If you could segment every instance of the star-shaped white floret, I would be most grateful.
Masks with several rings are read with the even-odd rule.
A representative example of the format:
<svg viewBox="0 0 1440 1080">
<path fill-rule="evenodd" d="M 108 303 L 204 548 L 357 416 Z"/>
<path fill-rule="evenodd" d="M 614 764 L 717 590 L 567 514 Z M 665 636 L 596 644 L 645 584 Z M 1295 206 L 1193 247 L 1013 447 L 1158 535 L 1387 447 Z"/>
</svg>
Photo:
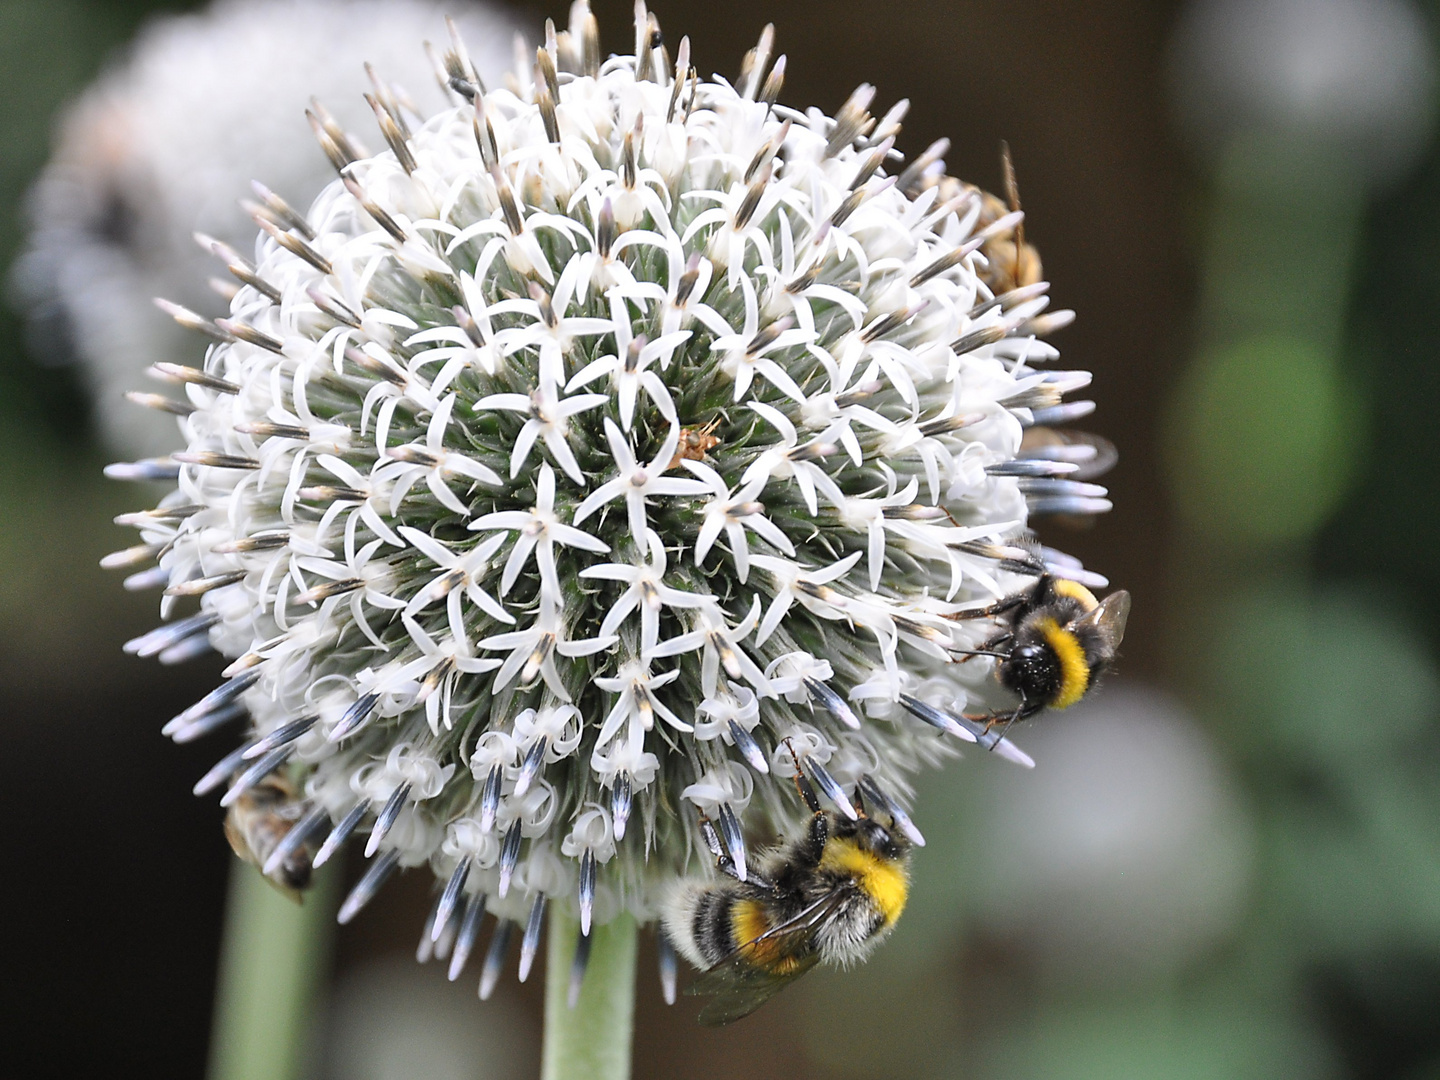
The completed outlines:
<svg viewBox="0 0 1440 1080">
<path fill-rule="evenodd" d="M 710 488 L 715 495 L 703 508 L 704 520 L 695 544 L 694 559 L 696 565 L 700 567 L 722 530 L 727 534 L 739 581 L 743 584 L 747 581 L 749 569 L 749 551 L 745 531 L 746 526 L 787 556 L 795 555 L 794 546 L 782 530 L 765 516 L 763 504 L 754 500 L 766 483 L 766 477 L 758 477 L 732 495 L 721 476 L 711 467 L 702 462 L 685 460 L 683 465 Z"/>
<path fill-rule="evenodd" d="M 593 565 L 582 570 L 580 577 L 626 582 L 629 586 L 607 613 L 600 628 L 600 637 L 613 635 L 626 618 L 638 608 L 641 614 L 641 652 L 650 652 L 658 641 L 660 611 L 664 607 L 695 608 L 714 603 L 715 596 L 684 591 L 671 587 L 664 582 L 667 558 L 662 539 L 652 530 L 646 530 L 650 561 L 637 564 L 609 563 Z"/>
<path fill-rule="evenodd" d="M 504 543 L 505 535 L 499 534 L 486 538 L 468 552 L 456 553 L 424 532 L 409 526 L 400 526 L 398 532 L 442 571 L 413 596 L 405 608 L 405 614 L 412 617 L 421 610 L 441 599 L 446 600 L 452 635 L 461 639 L 467 638 L 460 601 L 463 596 L 494 618 L 513 625 L 515 619 L 480 583 L 480 579 L 490 568 L 491 558 Z"/>
<path fill-rule="evenodd" d="M 896 478 L 892 471 L 889 476 L 889 491 L 884 497 L 845 497 L 837 507 L 842 522 L 851 528 L 867 530 L 868 566 L 872 591 L 878 589 L 884 565 L 887 510 L 912 506 L 918 491 L 918 479 L 914 478 L 902 489 L 896 490 Z M 939 514 L 944 514 L 935 508 L 927 508 Z M 924 512 L 918 508 L 915 513 Z"/>
<path fill-rule="evenodd" d="M 691 732 L 693 727 L 679 718 L 654 695 L 654 691 L 674 681 L 680 674 L 679 669 L 652 675 L 647 659 L 635 658 L 621 665 L 618 674 L 612 677 L 596 677 L 593 681 L 597 687 L 619 696 L 602 724 L 597 739 L 597 747 L 605 745 L 629 721 L 631 738 L 636 730 L 643 732 L 653 729 L 654 717 L 657 713 L 673 728 L 681 732 Z"/>
<path fill-rule="evenodd" d="M 728 626 L 724 611 L 717 605 L 707 605 L 701 609 L 700 625 L 690 632 L 667 640 L 650 649 L 646 655 L 657 658 L 680 655 L 702 648 L 702 688 L 707 699 L 717 694 L 721 666 L 732 679 L 745 679 L 763 696 L 774 696 L 767 678 L 739 644 L 753 631 L 760 619 L 761 603 L 759 596 L 753 596 L 750 610 L 742 621 L 734 627 Z"/>
<path fill-rule="evenodd" d="M 638 464 L 625 436 L 608 416 L 605 420 L 605 433 L 619 474 L 602 485 L 585 498 L 575 512 L 574 523 L 578 525 L 596 510 L 622 496 L 626 502 L 631 534 L 637 547 L 644 545 L 647 526 L 645 500 L 647 496 L 696 496 L 706 493 L 706 485 L 699 481 L 665 476 L 679 446 L 680 427 L 672 424 L 665 442 L 652 460 L 644 466 Z"/>
<path fill-rule="evenodd" d="M 502 690 L 519 674 L 521 686 L 529 685 L 537 675 L 542 676 L 549 690 L 566 703 L 573 699 L 560 678 L 554 660 L 555 653 L 571 658 L 591 655 L 611 647 L 615 642 L 615 638 L 567 640 L 559 606 L 547 597 L 542 597 L 541 607 L 535 621 L 525 629 L 485 638 L 478 642 L 479 648 L 491 651 L 511 651 L 494 678 L 495 691 Z"/>
<path fill-rule="evenodd" d="M 537 501 L 530 511 L 499 511 L 484 515 L 469 525 L 472 530 L 488 529 L 515 530 L 518 534 L 503 571 L 500 592 L 501 597 L 507 595 L 533 550 L 541 573 L 542 591 L 555 596 L 559 595 L 559 580 L 555 564 L 554 543 L 602 554 L 610 552 L 609 545 L 581 529 L 559 522 L 554 512 L 555 478 L 550 466 L 546 464 L 541 467 L 536 486 Z"/>
<path fill-rule="evenodd" d="M 755 291 L 747 276 L 740 279 L 747 311 L 742 331 L 716 337 L 711 346 L 713 351 L 725 351 L 721 369 L 734 379 L 734 402 L 740 402 L 748 392 L 755 377 L 759 375 L 797 402 L 804 402 L 805 395 L 784 367 L 769 355 L 773 352 L 812 342 L 815 334 L 802 329 L 794 328 L 788 316 L 761 328 Z"/>
<path fill-rule="evenodd" d="M 816 464 L 818 460 L 833 453 L 836 448 L 834 440 L 826 432 L 801 446 L 798 442 L 798 434 L 794 425 L 780 410 L 761 402 L 750 402 L 748 406 L 771 424 L 781 434 L 781 441 L 766 448 L 747 468 L 741 479 L 742 486 L 758 481 L 793 478 L 799 487 L 811 516 L 818 513 L 817 488 L 833 504 L 838 505 L 845 498 L 832 478 Z"/>
<path fill-rule="evenodd" d="M 447 485 L 446 479 L 459 475 L 496 488 L 505 486 L 502 478 L 486 465 L 455 451 L 445 449 L 443 443 L 445 434 L 450 425 L 456 394 L 448 394 L 433 412 L 423 445 L 409 444 L 389 448 L 385 453 L 393 462 L 377 467 L 375 476 L 392 481 L 394 485 L 390 495 L 390 511 L 393 516 L 412 486 L 423 478 L 431 492 L 443 505 L 464 517 L 469 517 L 469 509 Z"/>
<path fill-rule="evenodd" d="M 476 402 L 474 410 L 498 409 L 526 413 L 530 415 L 516 439 L 511 455 L 510 474 L 512 479 L 518 475 L 537 439 L 542 439 L 552 456 L 570 478 L 577 483 L 584 483 L 584 477 L 568 441 L 568 419 L 572 416 L 605 403 L 609 398 L 600 394 L 582 394 L 560 399 L 548 384 L 543 383 L 528 394 L 506 393 L 489 395 Z"/>
<path fill-rule="evenodd" d="M 841 607 L 845 598 L 828 587 L 828 583 L 845 576 L 863 554 L 857 551 L 825 568 L 808 570 L 789 560 L 767 556 L 755 556 L 753 560 L 756 566 L 772 575 L 778 586 L 759 630 L 756 645 L 762 645 L 774 631 L 792 604 L 797 600 L 810 611 L 827 619 L 843 618 Z"/>
<path fill-rule="evenodd" d="M 567 392 L 587 385 L 609 374 L 617 395 L 623 430 L 628 432 L 632 426 L 638 393 L 642 388 L 653 404 L 672 425 L 678 423 L 675 407 L 668 389 L 657 372 L 646 368 L 654 361 L 661 370 L 667 367 L 675 350 L 692 335 L 686 329 L 663 336 L 649 343 L 644 335 L 631 337 L 631 321 L 625 299 L 613 292 L 610 297 L 614 318 L 617 353 L 600 357 L 579 371 L 566 386 Z"/>
<path fill-rule="evenodd" d="M 464 638 L 446 638 L 438 641 L 410 617 L 402 615 L 402 621 L 410 638 L 422 655 L 404 666 L 399 673 L 400 677 L 419 680 L 420 686 L 414 701 L 425 705 L 427 720 L 432 731 L 437 733 L 442 722 L 447 729 L 451 728 L 450 705 L 455 683 L 461 674 L 479 674 L 491 671 L 500 666 L 497 660 L 474 657 Z"/>
<path fill-rule="evenodd" d="M 405 603 L 392 595 L 396 580 L 394 569 L 387 561 L 371 559 L 384 542 L 377 538 L 356 551 L 352 550 L 344 561 L 315 557 L 300 557 L 292 560 L 290 578 L 301 591 L 292 598 L 296 604 L 321 604 L 321 618 L 328 621 L 331 609 L 347 600 L 354 621 L 373 644 L 380 645 L 380 640 L 370 626 L 364 612 L 365 603 L 384 610 L 399 610 Z M 275 610 L 277 624 L 286 629 L 283 597 L 277 595 Z M 320 577 L 322 581 L 306 588 L 301 571 Z"/>
</svg>

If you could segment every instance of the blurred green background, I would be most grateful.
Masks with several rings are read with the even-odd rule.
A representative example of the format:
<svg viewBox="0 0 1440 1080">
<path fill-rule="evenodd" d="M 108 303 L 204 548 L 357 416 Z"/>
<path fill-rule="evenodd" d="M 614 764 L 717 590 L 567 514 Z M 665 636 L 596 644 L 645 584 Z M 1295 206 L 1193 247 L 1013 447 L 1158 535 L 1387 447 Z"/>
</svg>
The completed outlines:
<svg viewBox="0 0 1440 1080">
<path fill-rule="evenodd" d="M 1022 775 L 975 756 L 923 781 L 915 816 L 930 842 L 916 857 L 914 902 L 890 943 L 859 972 L 815 975 L 743 1025 L 717 1032 L 695 1028 L 688 1001 L 668 1010 L 642 965 L 636 1077 L 1290 1078 L 1440 1078 L 1440 462 L 1433 419 L 1440 405 L 1440 154 L 1431 136 L 1438 3 L 1321 0 L 867 3 L 655 2 L 667 34 L 690 33 L 700 67 L 730 74 L 767 20 L 790 58 L 784 100 L 833 111 L 859 80 L 914 103 L 899 146 L 912 155 L 946 134 L 950 172 L 997 190 L 1001 138 L 1013 146 L 1028 221 L 1057 301 L 1080 317 L 1058 340 L 1066 365 L 1094 371 L 1099 413 L 1086 425 L 1120 444 L 1113 513 L 1083 534 L 1047 526 L 1041 535 L 1136 595 L 1123 661 L 1106 690 L 1072 715 L 1038 718 L 1020 740 L 1042 765 Z M 42 363 L 74 348 L 52 321 L 26 325 L 24 300 L 0 312 L 0 783 L 7 867 L 7 1076 L 70 1076 L 130 1068 L 183 1077 L 204 1072 L 228 863 L 218 810 L 188 789 L 225 747 L 169 745 L 157 729 L 215 680 L 215 660 L 166 670 L 121 654 L 120 643 L 154 625 L 153 597 L 124 593 L 96 562 L 127 539 L 109 520 L 146 499 L 104 479 L 95 413 L 128 405 L 88 399 L 75 368 Z M 509 982 L 482 1008 L 469 977 L 454 985 L 410 960 L 429 884 L 410 874 L 341 932 L 311 1026 L 311 1073 L 339 1077 L 491 1077 L 534 1072 L 540 987 Z M 48 157 L 58 114 L 150 20 L 194 5 L 62 0 L 0 0 L 0 267 L 25 246 L 25 196 Z M 625 45 L 629 9 L 596 2 L 607 49 Z M 532 27 L 559 4 L 519 11 Z"/>
</svg>

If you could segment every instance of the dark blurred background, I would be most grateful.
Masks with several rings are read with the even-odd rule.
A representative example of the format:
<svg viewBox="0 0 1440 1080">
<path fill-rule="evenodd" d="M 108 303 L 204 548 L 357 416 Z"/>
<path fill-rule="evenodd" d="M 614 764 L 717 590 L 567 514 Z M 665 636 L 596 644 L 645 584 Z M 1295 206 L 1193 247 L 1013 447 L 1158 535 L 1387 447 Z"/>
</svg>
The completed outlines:
<svg viewBox="0 0 1440 1080">
<path fill-rule="evenodd" d="M 1083 533 L 1047 525 L 1041 535 L 1135 594 L 1122 665 L 1104 692 L 1073 715 L 1039 718 L 1022 740 L 1042 766 L 1021 776 L 974 757 L 924 780 L 915 816 L 931 841 L 917 856 L 913 905 L 891 941 L 861 972 L 816 975 L 743 1024 L 717 1032 L 696 1027 L 690 1003 L 661 1004 L 651 944 L 642 952 L 635 1054 L 636 1077 L 1233 1077 L 1440 1078 L 1440 559 L 1440 465 L 1433 417 L 1440 408 L 1440 159 L 1433 142 L 1435 3 L 1365 0 L 823 3 L 659 0 L 652 6 L 671 40 L 690 34 L 698 68 L 731 75 L 767 20 L 789 59 L 783 101 L 834 111 L 860 81 L 878 87 L 877 112 L 903 96 L 913 103 L 898 146 L 909 155 L 948 135 L 950 173 L 998 191 L 1001 139 L 1012 147 L 1028 223 L 1057 303 L 1080 315 L 1056 340 L 1066 366 L 1095 372 L 1096 429 L 1122 448 L 1110 485 L 1116 509 Z M 7 873 L 2 1073 L 25 1078 L 127 1071 L 178 1077 L 204 1073 L 230 855 L 213 801 L 195 801 L 189 786 L 228 747 L 169 745 L 158 727 L 214 684 L 218 661 L 165 668 L 121 654 L 121 643 L 155 624 L 153 595 L 125 593 L 96 563 L 129 538 L 109 520 L 147 497 L 99 477 L 103 463 L 126 455 L 104 418 L 124 405 L 112 392 L 94 401 L 85 357 L 133 330 L 109 315 L 80 327 L 42 293 L 49 286 L 73 300 L 85 274 L 115 273 L 104 252 L 147 243 L 126 230 L 144 215 L 106 205 L 98 252 L 49 277 L 34 252 L 11 273 L 0 336 L 0 780 Z M 508 982 L 482 1007 L 469 974 L 453 985 L 412 958 L 431 883 L 411 873 L 338 934 L 310 1035 L 315 1076 L 462 1078 L 535 1073 L 541 987 Z M 26 197 L 52 153 L 64 110 L 156 20 L 200 6 L 87 0 L 0 0 L 0 266 L 9 267 L 66 193 Z M 629 47 L 629 4 L 596 1 L 607 50 Z M 116 167 L 101 194 L 124 201 L 133 177 Z M 534 33 L 560 4 L 517 11 Z M 136 257 L 164 278 L 164 245 Z M 275 139 L 309 137 L 298 115 Z M 143 310 L 162 345 L 164 316 Z"/>
</svg>

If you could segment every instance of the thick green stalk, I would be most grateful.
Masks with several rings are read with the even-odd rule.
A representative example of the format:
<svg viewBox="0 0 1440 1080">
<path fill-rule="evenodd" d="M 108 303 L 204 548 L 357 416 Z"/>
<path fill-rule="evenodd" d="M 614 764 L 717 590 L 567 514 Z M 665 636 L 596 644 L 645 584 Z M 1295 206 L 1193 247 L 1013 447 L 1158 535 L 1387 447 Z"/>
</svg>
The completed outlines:
<svg viewBox="0 0 1440 1080">
<path fill-rule="evenodd" d="M 208 1080 L 295 1080 L 305 1072 L 315 996 L 329 965 L 338 877 L 322 871 L 300 906 L 273 889 L 256 869 L 237 860 L 232 864 L 210 1055 Z"/>
<path fill-rule="evenodd" d="M 548 935 L 542 1080 L 628 1080 L 630 1075 L 637 940 L 636 924 L 628 915 L 592 929 L 591 951 L 584 981 L 574 1009 L 568 1003 L 571 969 L 579 934 L 577 921 L 557 912 L 551 918 Z"/>
</svg>

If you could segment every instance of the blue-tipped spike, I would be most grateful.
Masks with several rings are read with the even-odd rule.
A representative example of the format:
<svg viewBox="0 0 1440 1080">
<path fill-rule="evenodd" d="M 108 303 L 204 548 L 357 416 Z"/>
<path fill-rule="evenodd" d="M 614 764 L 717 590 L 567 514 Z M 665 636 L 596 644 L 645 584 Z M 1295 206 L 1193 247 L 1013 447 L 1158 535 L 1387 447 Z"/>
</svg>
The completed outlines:
<svg viewBox="0 0 1440 1080">
<path fill-rule="evenodd" d="M 538 948 L 546 902 L 545 894 L 538 894 L 533 902 L 528 916 L 523 938 L 518 974 L 518 980 L 523 983 L 527 980 Z"/>
<path fill-rule="evenodd" d="M 1035 764 L 1034 760 L 1005 737 L 1005 731 L 1009 724 L 989 726 L 985 724 L 962 715 L 958 719 L 981 747 L 1025 768 L 1034 768 Z"/>
<path fill-rule="evenodd" d="M 1032 421 L 1022 426 L 1063 426 L 1089 415 L 1095 411 L 1096 402 L 1088 400 L 1080 400 L 1052 406 L 1032 409 Z"/>
<path fill-rule="evenodd" d="M 496 765 L 492 767 L 486 779 L 482 792 L 479 824 L 482 832 L 488 833 L 493 827 L 501 796 L 503 773 L 502 766 Z"/>
<path fill-rule="evenodd" d="M 361 728 L 368 720 L 379 702 L 379 694 L 370 693 L 362 696 L 350 706 L 327 736 L 328 741 L 334 743 L 342 740 Z"/>
<path fill-rule="evenodd" d="M 229 680 L 171 719 L 162 729 L 162 735 L 173 736 L 175 731 L 193 724 L 202 717 L 230 704 L 236 697 L 257 682 L 261 673 L 258 668 L 241 674 Z"/>
<path fill-rule="evenodd" d="M 924 847 L 926 842 L 920 830 L 915 826 L 904 808 L 878 785 L 867 773 L 859 778 L 859 784 L 866 797 L 885 808 L 892 818 L 895 824 L 908 839 L 917 847 Z"/>
<path fill-rule="evenodd" d="M 762 774 L 768 774 L 769 767 L 763 752 L 751 733 L 747 731 L 733 719 L 728 721 L 730 732 L 735 746 L 753 769 Z"/>
<path fill-rule="evenodd" d="M 860 720 L 845 700 L 828 685 L 813 678 L 806 677 L 804 682 L 813 697 L 838 721 L 852 730 L 859 730 L 861 726 Z"/>
<path fill-rule="evenodd" d="M 614 836 L 617 842 L 623 840 L 632 806 L 632 791 L 629 775 L 622 773 L 615 778 L 611 799 L 611 808 Z"/>
<path fill-rule="evenodd" d="M 422 931 L 421 939 L 416 952 L 417 963 L 424 964 L 429 962 L 435 951 L 435 938 L 439 935 L 435 932 L 439 903 L 438 896 L 436 903 L 432 904 L 426 918 Z"/>
<path fill-rule="evenodd" d="M 518 861 L 521 841 L 521 824 L 518 819 L 509 828 L 503 842 L 498 864 L 499 870 L 498 894 L 502 899 L 506 896 L 514 869 Z"/>
<path fill-rule="evenodd" d="M 488 947 L 479 986 L 479 997 L 483 1000 L 488 1000 L 492 993 L 501 973 L 515 925 L 511 920 L 503 919 L 497 923 Z"/>
<path fill-rule="evenodd" d="M 742 882 L 748 881 L 746 852 L 742 830 L 734 811 L 728 803 L 723 803 L 717 808 L 721 834 L 733 864 L 736 877 Z"/>
<path fill-rule="evenodd" d="M 322 806 L 313 808 L 285 834 L 268 857 L 262 867 L 262 873 L 269 875 L 275 873 L 286 860 L 311 836 L 328 820 L 328 813 Z"/>
<path fill-rule="evenodd" d="M 210 793 L 227 780 L 243 764 L 243 755 L 248 746 L 242 746 L 224 757 L 205 774 L 192 788 L 193 795 L 201 796 Z"/>
<path fill-rule="evenodd" d="M 398 865 L 399 853 L 396 849 L 389 849 L 370 865 L 344 901 L 337 916 L 337 922 L 343 925 L 351 921 L 371 900 L 392 874 Z"/>
<path fill-rule="evenodd" d="M 126 642 L 122 648 L 125 653 L 145 658 L 151 658 L 192 636 L 206 631 L 220 619 L 214 612 L 203 611 L 195 615 L 172 623 L 168 623 Z"/>
<path fill-rule="evenodd" d="M 248 760 L 294 741 L 307 732 L 314 724 L 319 717 L 311 715 L 289 722 L 274 730 L 246 750 L 244 757 Z"/>
<path fill-rule="evenodd" d="M 658 963 L 663 999 L 667 1005 L 673 1005 L 676 999 L 677 977 L 677 959 L 675 950 L 662 930 L 658 937 Z"/>
<path fill-rule="evenodd" d="M 331 831 L 323 842 L 312 863 L 317 868 L 325 863 L 347 840 L 368 810 L 368 803 L 361 802 L 351 809 L 345 816 Z"/>
<path fill-rule="evenodd" d="M 245 770 L 234 782 L 221 798 L 220 803 L 222 807 L 229 807 L 248 789 L 281 766 L 291 755 L 293 748 L 288 745 L 269 752 Z"/>
<path fill-rule="evenodd" d="M 974 734 L 961 725 L 958 717 L 927 704 L 907 694 L 901 694 L 899 698 L 901 704 L 910 712 L 923 721 L 939 729 L 969 742 L 976 742 Z"/>
<path fill-rule="evenodd" d="M 175 728 L 168 734 L 176 744 L 185 745 L 213 732 L 226 724 L 247 714 L 247 710 L 243 703 L 235 702 L 202 715 L 187 725 Z"/>
<path fill-rule="evenodd" d="M 857 813 L 843 789 L 821 764 L 813 759 L 806 759 L 804 763 L 817 787 L 851 820 L 858 820 Z"/>
<path fill-rule="evenodd" d="M 455 981 L 463 970 L 473 947 L 485 909 L 485 898 L 483 894 L 471 894 L 467 899 L 459 930 L 456 939 L 447 974 L 449 981 Z"/>
<path fill-rule="evenodd" d="M 582 854 L 580 865 L 578 890 L 579 900 L 580 929 L 582 935 L 586 936 L 590 933 L 597 876 L 596 858 L 592 849 L 586 848 Z"/>
<path fill-rule="evenodd" d="M 543 764 L 545 755 L 549 745 L 549 737 L 542 736 L 532 745 L 521 764 L 513 792 L 518 797 L 525 793 L 539 772 Z"/>
<path fill-rule="evenodd" d="M 437 903 L 435 911 L 435 922 L 432 927 L 432 940 L 438 939 L 444 926 L 449 920 L 459 898 L 471 867 L 471 860 L 463 857 L 457 864 Z"/>
<path fill-rule="evenodd" d="M 394 824 L 403 808 L 412 786 L 407 782 L 396 788 L 382 808 L 372 829 L 365 848 L 365 858 L 371 857 Z"/>
</svg>

